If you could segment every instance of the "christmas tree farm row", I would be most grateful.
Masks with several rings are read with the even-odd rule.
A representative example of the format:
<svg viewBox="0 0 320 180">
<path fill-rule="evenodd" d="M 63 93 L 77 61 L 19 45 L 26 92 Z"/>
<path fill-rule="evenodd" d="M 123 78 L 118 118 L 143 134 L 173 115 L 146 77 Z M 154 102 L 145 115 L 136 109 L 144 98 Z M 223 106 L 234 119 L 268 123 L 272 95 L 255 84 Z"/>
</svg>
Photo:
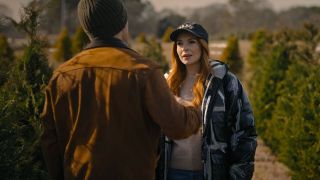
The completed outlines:
<svg viewBox="0 0 320 180">
<path fill-rule="evenodd" d="M 291 30 L 284 30 L 280 32 L 274 33 L 263 31 L 256 32 L 249 55 L 249 62 L 253 75 L 250 84 L 250 96 L 253 106 L 259 135 L 260 135 L 272 150 L 279 158 L 283 162 L 292 170 L 292 179 L 320 179 L 320 77 L 320 56 L 317 50 L 320 40 L 320 29 L 310 24 L 306 24 L 302 30 L 293 31 Z"/>
</svg>

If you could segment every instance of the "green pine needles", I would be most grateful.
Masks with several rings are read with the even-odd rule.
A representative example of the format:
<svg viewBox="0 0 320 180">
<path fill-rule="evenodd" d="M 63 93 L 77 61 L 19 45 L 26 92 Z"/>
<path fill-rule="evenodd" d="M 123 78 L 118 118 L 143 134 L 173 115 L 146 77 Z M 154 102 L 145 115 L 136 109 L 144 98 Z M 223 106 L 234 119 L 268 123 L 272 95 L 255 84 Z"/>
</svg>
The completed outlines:
<svg viewBox="0 0 320 180">
<path fill-rule="evenodd" d="M 151 37 L 148 41 L 148 39 L 145 39 L 145 41 L 142 45 L 142 49 L 141 51 L 142 55 L 143 55 L 156 62 L 161 66 L 164 73 L 168 72 L 169 68 L 169 64 L 164 55 L 163 56 L 163 51 L 160 41 L 159 43 L 155 37 Z"/>
<path fill-rule="evenodd" d="M 10 46 L 9 45 L 6 37 L 2 34 L 0 34 L 0 87 L 4 84 L 5 84 L 9 76 L 9 70 L 11 66 L 13 63 L 14 57 L 14 53 Z"/>
<path fill-rule="evenodd" d="M 89 41 L 89 38 L 81 27 L 78 27 L 76 30 L 76 31 L 72 38 L 72 54 L 74 55 L 78 53 L 83 50 L 83 49 Z"/>
<path fill-rule="evenodd" d="M 238 38 L 234 36 L 230 36 L 228 39 L 227 43 L 227 47 L 224 50 L 220 58 L 222 60 L 228 64 L 231 72 L 235 73 L 236 75 L 241 76 L 242 71 L 244 62 L 240 54 Z"/>
<path fill-rule="evenodd" d="M 55 46 L 55 51 L 53 54 L 54 61 L 55 60 L 59 62 L 64 62 L 68 60 L 72 57 L 72 44 L 67 28 L 63 28 L 58 36 Z"/>
<path fill-rule="evenodd" d="M 254 72 L 250 85 L 251 99 L 254 109 L 258 133 L 271 148 L 273 152 L 277 154 L 280 160 L 286 164 L 292 171 L 292 179 L 320 179 L 320 171 L 319 167 L 320 161 L 320 80 L 320 55 L 315 50 L 319 40 L 320 31 L 313 25 L 307 24 L 302 31 L 295 31 L 285 30 L 273 34 L 262 31 L 257 32 L 252 43 L 252 48 L 249 56 L 251 68 Z"/>
<path fill-rule="evenodd" d="M 46 172 L 39 141 L 42 131 L 40 124 L 40 114 L 42 110 L 44 101 L 44 95 L 43 91 L 52 73 L 47 63 L 47 57 L 45 53 L 46 43 L 38 36 L 38 19 L 40 11 L 28 6 L 25 11 L 21 22 L 15 23 L 17 27 L 23 30 L 27 35 L 29 41 L 24 50 L 22 57 L 15 59 L 11 68 L 7 67 L 9 70 L 9 78 L 4 85 L 0 87 L 0 138 L 0 151 L 2 152 L 0 156 L 0 162 L 1 177 L 4 179 L 46 179 Z"/>
</svg>

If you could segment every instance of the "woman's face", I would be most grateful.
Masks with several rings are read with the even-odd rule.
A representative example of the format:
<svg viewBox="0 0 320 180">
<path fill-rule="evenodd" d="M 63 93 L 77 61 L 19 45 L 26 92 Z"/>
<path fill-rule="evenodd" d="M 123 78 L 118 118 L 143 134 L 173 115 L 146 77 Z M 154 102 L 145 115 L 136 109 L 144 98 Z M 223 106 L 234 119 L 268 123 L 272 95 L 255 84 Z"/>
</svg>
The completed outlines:
<svg viewBox="0 0 320 180">
<path fill-rule="evenodd" d="M 200 63 L 201 51 L 201 46 L 194 35 L 191 34 L 186 32 L 183 32 L 178 35 L 177 40 L 176 42 L 177 46 L 176 50 L 180 60 L 185 66 L 192 65 L 199 63 Z"/>
</svg>

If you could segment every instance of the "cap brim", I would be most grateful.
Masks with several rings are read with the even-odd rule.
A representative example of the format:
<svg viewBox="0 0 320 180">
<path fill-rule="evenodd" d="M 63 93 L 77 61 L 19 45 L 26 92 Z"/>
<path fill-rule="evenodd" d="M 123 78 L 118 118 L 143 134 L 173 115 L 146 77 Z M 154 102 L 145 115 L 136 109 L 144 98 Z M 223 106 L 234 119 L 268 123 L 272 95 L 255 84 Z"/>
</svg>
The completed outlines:
<svg viewBox="0 0 320 180">
<path fill-rule="evenodd" d="M 190 33 L 195 36 L 199 38 L 202 38 L 200 36 L 196 34 L 192 31 L 187 29 L 178 29 L 174 31 L 173 31 L 170 36 L 171 41 L 176 41 L 177 38 L 179 34 L 183 33 L 181 32 L 186 32 Z"/>
</svg>

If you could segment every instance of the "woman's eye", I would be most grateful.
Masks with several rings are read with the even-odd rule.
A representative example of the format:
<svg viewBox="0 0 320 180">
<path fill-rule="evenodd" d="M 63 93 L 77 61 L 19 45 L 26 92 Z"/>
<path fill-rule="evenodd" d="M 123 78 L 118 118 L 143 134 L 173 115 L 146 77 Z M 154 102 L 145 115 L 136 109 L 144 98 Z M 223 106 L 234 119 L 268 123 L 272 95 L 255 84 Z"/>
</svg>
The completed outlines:
<svg viewBox="0 0 320 180">
<path fill-rule="evenodd" d="M 177 42 L 177 45 L 180 46 L 184 43 L 181 42 Z"/>
<path fill-rule="evenodd" d="M 196 41 L 194 40 L 190 40 L 189 43 L 192 44 L 196 43 Z"/>
</svg>

